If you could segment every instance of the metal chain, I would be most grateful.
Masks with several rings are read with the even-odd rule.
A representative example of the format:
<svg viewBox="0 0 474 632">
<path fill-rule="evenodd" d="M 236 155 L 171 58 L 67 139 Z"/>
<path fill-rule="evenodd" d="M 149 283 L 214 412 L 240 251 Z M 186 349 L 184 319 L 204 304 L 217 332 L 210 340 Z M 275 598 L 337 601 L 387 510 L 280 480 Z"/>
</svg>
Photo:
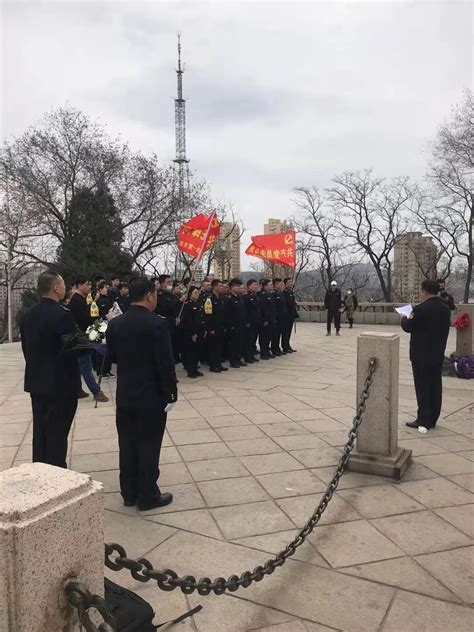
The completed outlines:
<svg viewBox="0 0 474 632">
<path fill-rule="evenodd" d="M 233 592 L 240 588 L 246 588 L 254 582 L 259 582 L 267 575 L 271 575 L 276 569 L 284 564 L 287 559 L 293 555 L 298 547 L 302 545 L 318 523 L 332 498 L 347 465 L 365 409 L 377 364 L 377 359 L 371 358 L 369 362 L 368 372 L 351 429 L 336 470 L 324 494 L 309 520 L 290 543 L 281 551 L 262 565 L 258 566 L 252 571 L 245 571 L 240 576 L 232 575 L 227 579 L 220 577 L 213 580 L 207 577 L 196 580 L 195 576 L 187 575 L 180 578 L 175 571 L 168 569 L 156 570 L 147 558 L 130 559 L 122 546 L 115 543 L 105 544 L 105 565 L 110 569 L 118 571 L 124 569 L 130 570 L 132 577 L 141 582 L 156 581 L 159 588 L 164 591 L 171 591 L 179 587 L 184 594 L 190 594 L 196 591 L 201 595 L 208 595 L 212 592 L 217 595 L 222 594 L 226 591 Z M 110 557 L 114 554 L 118 555 L 114 558 Z"/>
<path fill-rule="evenodd" d="M 77 610 L 82 631 L 84 629 L 88 632 L 116 632 L 116 623 L 114 618 L 108 611 L 105 600 L 100 596 L 91 594 L 87 587 L 84 583 L 70 579 L 65 586 L 65 591 L 68 602 L 71 606 Z M 92 608 L 96 609 L 104 620 L 98 627 L 91 621 L 88 611 Z"/>
</svg>

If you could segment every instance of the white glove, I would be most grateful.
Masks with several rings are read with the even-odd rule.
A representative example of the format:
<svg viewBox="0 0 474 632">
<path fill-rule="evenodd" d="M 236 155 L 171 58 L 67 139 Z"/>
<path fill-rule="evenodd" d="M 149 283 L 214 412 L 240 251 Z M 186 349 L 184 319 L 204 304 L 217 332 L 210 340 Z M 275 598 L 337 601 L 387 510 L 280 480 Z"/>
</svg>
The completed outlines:
<svg viewBox="0 0 474 632">
<path fill-rule="evenodd" d="M 169 412 L 173 409 L 176 404 L 176 402 L 172 403 L 169 403 L 165 406 L 164 411 L 165 413 Z"/>
</svg>

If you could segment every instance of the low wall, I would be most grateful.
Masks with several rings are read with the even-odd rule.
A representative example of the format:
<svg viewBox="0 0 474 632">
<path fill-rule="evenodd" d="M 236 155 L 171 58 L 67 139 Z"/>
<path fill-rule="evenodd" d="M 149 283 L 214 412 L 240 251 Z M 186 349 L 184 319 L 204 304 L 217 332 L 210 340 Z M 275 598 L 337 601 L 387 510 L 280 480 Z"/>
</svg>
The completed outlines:
<svg viewBox="0 0 474 632">
<path fill-rule="evenodd" d="M 400 316 L 395 312 L 395 308 L 404 304 L 400 303 L 360 303 L 357 309 L 354 313 L 354 323 L 371 325 L 375 324 L 386 325 L 398 325 L 400 322 Z M 321 323 L 326 322 L 327 313 L 322 302 L 298 302 L 300 320 L 303 322 L 314 322 Z M 346 315 L 342 314 L 342 322 L 346 322 Z"/>
</svg>

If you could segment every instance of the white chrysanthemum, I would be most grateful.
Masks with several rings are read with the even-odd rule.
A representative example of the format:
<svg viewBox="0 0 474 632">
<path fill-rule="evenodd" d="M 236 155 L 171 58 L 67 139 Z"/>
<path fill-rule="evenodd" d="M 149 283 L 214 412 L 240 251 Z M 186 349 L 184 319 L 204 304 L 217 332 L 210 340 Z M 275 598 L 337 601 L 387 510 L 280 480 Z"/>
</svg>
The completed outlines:
<svg viewBox="0 0 474 632">
<path fill-rule="evenodd" d="M 99 333 L 95 330 L 92 330 L 89 334 L 89 338 L 91 341 L 95 341 L 99 337 Z"/>
<path fill-rule="evenodd" d="M 107 326 L 109 325 L 105 321 L 101 323 L 99 327 L 99 332 L 101 333 L 105 333 L 107 330 Z"/>
</svg>

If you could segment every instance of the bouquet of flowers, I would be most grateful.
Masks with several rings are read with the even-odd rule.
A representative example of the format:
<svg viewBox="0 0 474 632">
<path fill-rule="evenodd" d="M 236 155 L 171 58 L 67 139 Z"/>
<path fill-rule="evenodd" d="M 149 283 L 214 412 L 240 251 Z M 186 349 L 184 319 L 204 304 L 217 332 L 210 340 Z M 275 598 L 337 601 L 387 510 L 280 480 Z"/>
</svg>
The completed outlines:
<svg viewBox="0 0 474 632">
<path fill-rule="evenodd" d="M 96 344 L 105 344 L 106 333 L 108 324 L 105 320 L 101 319 L 97 319 L 90 325 L 86 331 L 86 335 L 90 341 Z"/>
</svg>

